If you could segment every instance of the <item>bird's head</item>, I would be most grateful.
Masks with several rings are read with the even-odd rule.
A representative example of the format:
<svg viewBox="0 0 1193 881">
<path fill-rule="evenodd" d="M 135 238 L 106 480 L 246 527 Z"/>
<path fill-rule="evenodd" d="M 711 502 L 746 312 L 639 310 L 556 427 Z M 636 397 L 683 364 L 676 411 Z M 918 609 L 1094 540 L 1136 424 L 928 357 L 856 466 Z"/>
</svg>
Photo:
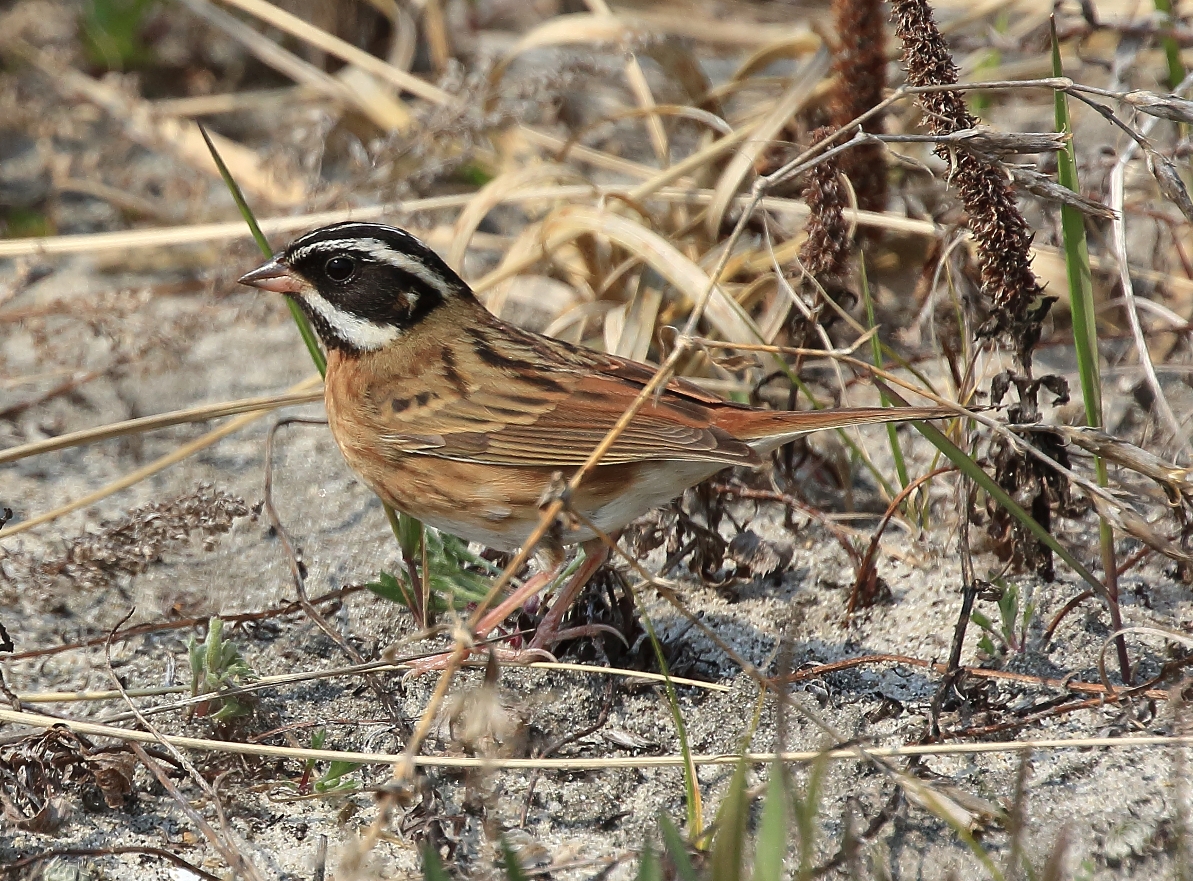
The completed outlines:
<svg viewBox="0 0 1193 881">
<path fill-rule="evenodd" d="M 406 231 L 378 223 L 346 222 L 316 229 L 293 241 L 280 255 L 240 278 L 239 283 L 291 296 L 310 320 L 325 347 L 353 354 L 375 351 L 393 343 L 443 305 L 453 300 L 474 298 L 466 283 L 432 250 Z"/>
</svg>

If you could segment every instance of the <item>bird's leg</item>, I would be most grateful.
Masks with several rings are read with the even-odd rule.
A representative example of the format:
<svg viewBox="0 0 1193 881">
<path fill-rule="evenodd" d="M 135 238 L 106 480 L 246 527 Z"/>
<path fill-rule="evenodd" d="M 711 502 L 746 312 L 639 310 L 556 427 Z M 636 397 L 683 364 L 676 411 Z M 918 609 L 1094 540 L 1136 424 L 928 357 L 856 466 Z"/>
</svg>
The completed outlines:
<svg viewBox="0 0 1193 881">
<path fill-rule="evenodd" d="M 601 540 L 592 540 L 584 544 L 585 560 L 560 592 L 551 608 L 541 621 L 532 640 L 525 650 L 512 653 L 498 652 L 503 661 L 526 663 L 533 660 L 552 659 L 547 648 L 562 640 L 608 632 L 625 641 L 621 634 L 613 628 L 603 624 L 593 624 L 559 630 L 559 625 L 583 588 L 609 556 L 609 550 Z M 478 637 L 484 638 L 511 613 L 555 578 L 563 567 L 562 562 L 535 575 L 483 617 L 473 633 Z M 449 652 L 423 659 L 413 664 L 406 676 L 413 677 L 444 668 Z"/>
<path fill-rule="evenodd" d="M 482 640 L 513 612 L 555 579 L 567 561 L 559 555 L 552 554 L 548 558 L 548 567 L 527 579 L 520 587 L 484 615 L 473 632 L 473 636 Z M 450 653 L 444 653 L 421 659 L 412 664 L 407 676 L 412 678 L 432 671 L 444 669 Z M 516 662 L 520 658 L 524 664 L 528 658 L 521 652 L 511 652 L 496 648 L 500 660 Z M 535 653 L 534 660 L 553 660 L 549 653 L 540 651 Z M 470 650 L 470 654 L 479 650 L 475 648 Z"/>
<path fill-rule="evenodd" d="M 475 633 L 482 638 L 499 625 L 507 616 L 550 583 L 563 568 L 563 561 L 551 568 L 541 571 L 530 578 L 520 587 L 487 613 L 477 625 Z"/>
<path fill-rule="evenodd" d="M 560 630 L 559 625 L 564 616 L 574 603 L 586 584 L 609 557 L 609 548 L 599 539 L 592 539 L 582 545 L 586 556 L 583 563 L 559 594 L 551 608 L 541 621 L 529 646 L 530 650 L 542 650 L 564 639 L 593 634 L 597 632 L 610 632 L 621 638 L 621 634 L 606 625 L 590 625 Z"/>
</svg>

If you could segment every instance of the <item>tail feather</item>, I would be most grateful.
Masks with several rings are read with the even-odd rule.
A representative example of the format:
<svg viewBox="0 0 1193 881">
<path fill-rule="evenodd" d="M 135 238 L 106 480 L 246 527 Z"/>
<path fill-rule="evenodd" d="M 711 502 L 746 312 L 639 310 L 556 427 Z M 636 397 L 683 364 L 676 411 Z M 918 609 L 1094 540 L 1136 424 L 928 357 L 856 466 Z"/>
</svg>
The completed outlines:
<svg viewBox="0 0 1193 881">
<path fill-rule="evenodd" d="M 800 411 L 752 411 L 741 414 L 744 418 L 730 430 L 758 452 L 769 452 L 802 435 L 818 431 L 861 425 L 949 418 L 957 415 L 952 409 L 934 407 L 872 407 L 831 409 Z"/>
</svg>

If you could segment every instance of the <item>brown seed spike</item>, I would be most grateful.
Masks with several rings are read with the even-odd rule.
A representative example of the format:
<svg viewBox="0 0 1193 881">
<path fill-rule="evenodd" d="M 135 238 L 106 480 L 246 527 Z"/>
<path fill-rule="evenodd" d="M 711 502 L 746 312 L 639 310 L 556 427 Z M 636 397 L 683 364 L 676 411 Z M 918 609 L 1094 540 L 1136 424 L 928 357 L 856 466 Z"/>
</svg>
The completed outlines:
<svg viewBox="0 0 1193 881">
<path fill-rule="evenodd" d="M 834 52 L 835 90 L 832 101 L 831 120 L 834 128 L 841 128 L 882 101 L 887 81 L 883 15 L 880 0 L 833 0 L 832 11 L 838 43 Z M 859 208 L 880 213 L 886 209 L 888 186 L 885 150 L 882 144 L 864 144 L 848 151 L 841 156 L 841 170 L 853 184 Z M 885 129 L 883 115 L 870 118 L 862 127 L 867 133 L 881 133 Z"/>
<path fill-rule="evenodd" d="M 800 261 L 812 276 L 822 283 L 839 279 L 845 274 L 851 246 L 848 227 L 843 211 L 846 199 L 836 158 L 831 158 L 817 164 L 808 172 L 803 196 L 811 213 L 806 228 L 807 237 L 799 252 Z M 811 139 L 814 144 L 831 133 L 832 129 L 825 127 L 812 132 Z"/>
<path fill-rule="evenodd" d="M 995 333 L 1012 329 L 1025 368 L 1030 361 L 1031 320 L 1028 307 L 1043 293 L 1030 266 L 1031 231 L 1015 203 L 1013 193 L 1000 169 L 968 151 L 937 148 L 936 153 L 952 165 L 951 182 L 955 184 L 969 218 L 969 227 L 977 241 L 982 287 L 994 307 Z M 925 0 L 892 0 L 892 17 L 903 46 L 903 59 L 909 85 L 916 86 L 956 84 L 957 68 Z M 947 91 L 922 95 L 926 125 L 933 134 L 947 134 L 976 127 L 978 120 L 970 113 L 959 92 Z"/>
</svg>

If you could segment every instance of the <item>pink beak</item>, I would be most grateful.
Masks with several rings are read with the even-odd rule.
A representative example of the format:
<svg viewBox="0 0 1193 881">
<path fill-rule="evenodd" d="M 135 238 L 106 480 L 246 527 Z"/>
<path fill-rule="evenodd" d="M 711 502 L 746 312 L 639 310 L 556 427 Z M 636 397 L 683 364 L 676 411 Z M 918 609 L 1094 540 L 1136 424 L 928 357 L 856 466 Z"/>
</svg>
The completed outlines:
<svg viewBox="0 0 1193 881">
<path fill-rule="evenodd" d="M 272 292 L 286 294 L 299 294 L 303 289 L 303 281 L 275 258 L 239 278 L 238 283 Z"/>
</svg>

